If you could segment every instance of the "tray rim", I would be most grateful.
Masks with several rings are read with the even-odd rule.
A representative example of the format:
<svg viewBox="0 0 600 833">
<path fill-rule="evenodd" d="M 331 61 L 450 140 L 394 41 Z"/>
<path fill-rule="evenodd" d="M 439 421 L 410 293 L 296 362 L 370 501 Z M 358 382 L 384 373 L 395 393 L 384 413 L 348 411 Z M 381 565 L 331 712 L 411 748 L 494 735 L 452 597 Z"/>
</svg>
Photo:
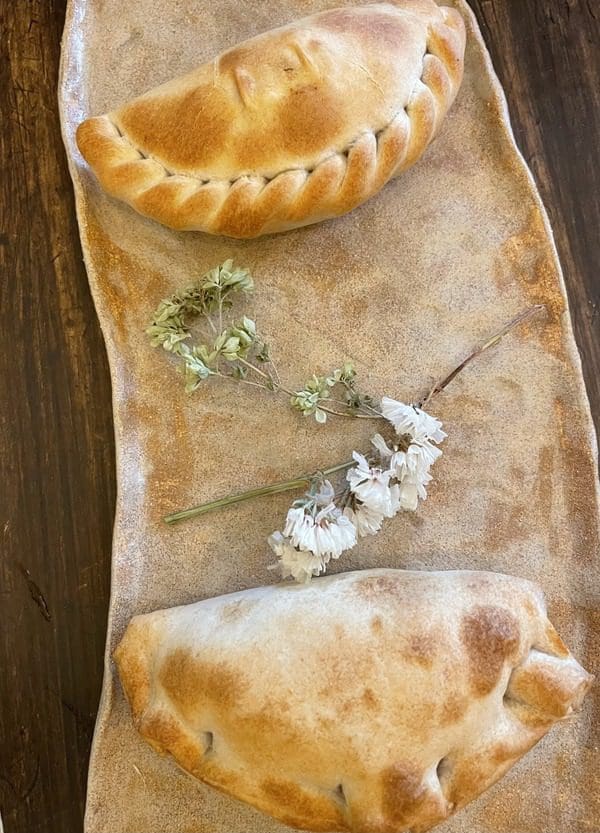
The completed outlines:
<svg viewBox="0 0 600 833">
<path fill-rule="evenodd" d="M 550 249 L 559 287 L 564 301 L 564 309 L 561 315 L 565 353 L 572 365 L 577 381 L 578 401 L 576 405 L 580 413 L 596 473 L 599 469 L 599 442 L 596 433 L 578 345 L 575 335 L 566 283 L 549 217 L 534 177 L 515 139 L 506 94 L 493 65 L 492 59 L 474 12 L 465 0 L 445 0 L 446 4 L 455 6 L 462 14 L 467 30 L 467 39 L 474 39 L 480 50 L 487 72 L 493 103 L 498 108 L 499 122 L 519 173 L 524 174 L 533 203 L 539 212 Z M 116 592 L 115 569 L 119 526 L 125 500 L 119 475 L 121 466 L 120 430 L 121 424 L 116 394 L 119 377 L 118 351 L 108 334 L 108 322 L 99 304 L 94 267 L 88 258 L 86 246 L 82 246 L 83 257 L 95 311 L 100 325 L 108 361 L 112 395 L 111 400 L 115 445 L 116 502 L 112 533 L 110 587 L 103 666 L 103 679 L 90 752 L 87 777 L 84 831 L 89 831 L 89 796 L 93 789 L 95 759 L 98 755 L 99 737 L 111 714 L 114 674 L 111 646 Z M 78 8 L 83 10 L 86 3 L 93 4 L 94 0 L 67 0 L 62 38 L 57 90 L 61 132 L 74 192 L 76 215 L 81 238 L 85 225 L 82 221 L 82 186 L 78 170 L 86 165 L 76 148 L 73 154 L 69 122 L 63 105 L 69 64 L 67 57 L 67 46 L 73 39 Z M 600 479 L 597 475 L 593 480 L 597 511 L 596 516 L 597 538 L 600 545 Z M 377 0 L 364 0 L 368 5 Z"/>
</svg>

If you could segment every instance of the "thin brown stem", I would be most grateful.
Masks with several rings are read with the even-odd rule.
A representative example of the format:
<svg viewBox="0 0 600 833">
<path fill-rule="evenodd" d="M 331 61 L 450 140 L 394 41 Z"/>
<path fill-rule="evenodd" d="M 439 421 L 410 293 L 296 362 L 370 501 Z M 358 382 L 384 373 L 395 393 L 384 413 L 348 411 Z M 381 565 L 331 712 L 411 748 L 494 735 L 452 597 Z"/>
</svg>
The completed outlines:
<svg viewBox="0 0 600 833">
<path fill-rule="evenodd" d="M 277 366 L 272 360 L 269 360 L 269 364 L 272 369 L 275 379 L 276 390 L 281 388 L 281 382 Z"/>
<path fill-rule="evenodd" d="M 273 385 L 273 379 L 267 372 L 263 371 L 250 362 L 240 357 L 238 357 L 237 361 L 260 376 L 268 380 Z M 280 384 L 278 384 L 275 388 L 274 392 L 280 392 L 290 396 L 295 396 L 294 392 Z"/>
<path fill-rule="evenodd" d="M 456 367 L 446 376 L 437 381 L 425 398 L 416 404 L 420 408 L 424 408 L 431 399 L 438 393 L 445 389 L 467 365 L 484 352 L 496 344 L 507 334 L 512 330 L 521 324 L 530 319 L 545 309 L 545 305 L 537 304 L 523 311 L 508 322 L 496 333 L 485 342 L 473 351 Z"/>
<path fill-rule="evenodd" d="M 348 413 L 337 411 L 326 406 L 325 407 L 320 401 L 317 407 L 321 410 L 329 414 L 342 417 L 346 417 L 352 419 L 382 419 L 381 414 L 375 415 L 363 414 L 347 412 Z"/>
<path fill-rule="evenodd" d="M 228 374 L 224 374 L 219 372 L 218 375 L 222 378 L 229 380 L 236 383 L 239 383 L 259 388 L 263 390 L 268 388 L 264 384 L 256 382 L 246 379 L 237 378 L 233 376 Z"/>
<path fill-rule="evenodd" d="M 381 415 L 373 416 L 355 413 L 346 413 L 335 410 L 319 402 L 317 407 L 321 410 L 331 415 L 354 419 L 358 418 L 369 419 L 381 418 Z M 272 378 L 265 372 L 258 368 L 250 362 L 239 357 L 238 361 L 262 377 L 272 382 Z M 280 392 L 292 397 L 296 397 L 297 393 L 283 386 L 279 385 L 274 392 Z"/>
<path fill-rule="evenodd" d="M 375 409 L 364 403 L 363 403 L 358 406 L 359 409 L 371 411 L 371 415 L 367 418 L 372 418 L 383 419 L 383 415 Z M 329 397 L 326 401 L 330 403 L 338 404 L 348 409 L 349 407 L 348 402 L 331 397 Z M 361 416 L 353 411 L 348 410 L 348 413 L 340 413 L 339 416 Z M 321 405 L 318 406 L 323 409 Z"/>
</svg>

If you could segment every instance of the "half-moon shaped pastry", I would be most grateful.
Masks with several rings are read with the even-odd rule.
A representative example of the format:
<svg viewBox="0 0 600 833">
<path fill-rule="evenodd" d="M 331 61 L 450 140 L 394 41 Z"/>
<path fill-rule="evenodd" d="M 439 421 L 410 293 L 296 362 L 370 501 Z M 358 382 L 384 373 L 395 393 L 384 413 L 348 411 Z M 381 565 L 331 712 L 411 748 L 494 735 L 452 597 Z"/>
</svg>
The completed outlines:
<svg viewBox="0 0 600 833">
<path fill-rule="evenodd" d="M 465 35 L 463 20 L 457 10 L 437 6 L 433 0 L 398 0 L 386 3 L 328 10 L 245 41 L 196 69 L 129 102 L 109 114 L 89 119 L 80 124 L 76 137 L 81 152 L 107 192 L 123 200 L 147 216 L 178 230 L 197 230 L 241 238 L 282 231 L 346 213 L 374 195 L 391 178 L 415 163 L 432 140 L 455 96 L 462 78 Z"/>
<path fill-rule="evenodd" d="M 494 783 L 559 720 L 578 708 L 592 678 L 575 661 L 546 617 L 543 598 L 535 584 L 509 576 L 479 572 L 415 572 L 372 570 L 317 579 L 305 586 L 282 585 L 259 588 L 133 618 L 114 655 L 138 731 L 159 752 L 168 753 L 190 774 L 294 827 L 316 831 L 354 831 L 358 833 L 420 833 L 442 821 Z"/>
</svg>

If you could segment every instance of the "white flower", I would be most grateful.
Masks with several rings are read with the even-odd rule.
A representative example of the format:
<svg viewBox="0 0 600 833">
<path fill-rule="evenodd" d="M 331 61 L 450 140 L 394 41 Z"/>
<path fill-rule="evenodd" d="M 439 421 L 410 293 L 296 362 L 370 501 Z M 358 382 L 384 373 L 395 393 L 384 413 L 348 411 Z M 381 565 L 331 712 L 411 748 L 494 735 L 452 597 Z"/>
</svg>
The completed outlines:
<svg viewBox="0 0 600 833">
<path fill-rule="evenodd" d="M 291 538 L 295 531 L 299 530 L 302 527 L 306 513 L 304 504 L 299 506 L 292 506 L 288 511 L 284 528 L 283 535 L 288 538 Z"/>
<path fill-rule="evenodd" d="M 356 544 L 356 531 L 353 525 L 332 502 L 314 514 L 309 504 L 303 506 L 289 509 L 283 535 L 289 539 L 292 545 L 302 551 L 309 551 L 322 558 L 325 565 L 332 558 L 337 559 L 343 551 L 352 547 Z"/>
<path fill-rule="evenodd" d="M 293 548 L 288 539 L 283 536 L 281 532 L 277 531 L 270 535 L 267 540 L 269 545 L 275 554 L 280 558 L 288 555 L 288 550 Z"/>
<path fill-rule="evenodd" d="M 387 397 L 383 397 L 381 401 L 381 413 L 392 424 L 399 435 L 408 434 L 415 440 L 419 442 L 430 440 L 436 443 L 443 441 L 447 435 L 442 429 L 442 423 L 438 420 L 415 406 L 410 406 Z"/>
<path fill-rule="evenodd" d="M 418 408 L 384 397 L 382 401 L 382 413 L 395 427 L 397 434 L 404 438 L 402 449 L 390 448 L 378 433 L 370 440 L 379 453 L 383 464 L 388 467 L 392 477 L 398 481 L 400 491 L 399 500 L 401 508 L 414 511 L 417 507 L 419 498 L 426 499 L 427 495 L 425 486 L 432 480 L 430 469 L 432 465 L 443 453 L 433 444 L 441 442 L 446 436 L 438 420 Z M 407 437 L 410 442 L 406 448 Z"/>
<path fill-rule="evenodd" d="M 358 537 L 363 537 L 375 534 L 380 531 L 384 515 L 376 511 L 364 504 L 358 503 L 354 509 L 348 506 L 344 510 L 344 515 L 352 522 L 356 529 Z"/>
<path fill-rule="evenodd" d="M 429 473 L 429 469 L 442 452 L 430 443 L 424 442 L 423 444 L 411 443 L 407 450 L 395 452 L 390 459 L 389 465 L 397 480 L 402 481 L 407 477 L 424 484 L 431 481 L 432 477 Z"/>
<path fill-rule="evenodd" d="M 388 446 L 381 435 L 375 434 L 371 440 L 372 445 L 378 450 L 382 460 L 395 478 L 401 480 L 409 473 L 427 481 L 432 480 L 430 476 L 426 479 L 430 467 L 442 454 L 441 450 L 427 440 L 411 443 L 406 451 L 394 450 Z"/>
<path fill-rule="evenodd" d="M 321 484 L 320 488 L 315 497 L 315 500 L 318 506 L 326 506 L 333 502 L 335 492 L 334 488 L 329 480 L 323 480 Z"/>
<path fill-rule="evenodd" d="M 278 531 L 269 536 L 268 542 L 279 559 L 278 564 L 283 579 L 293 577 L 297 582 L 306 583 L 314 576 L 319 575 L 326 570 L 323 559 L 311 552 L 298 550 Z"/>
<path fill-rule="evenodd" d="M 347 471 L 347 479 L 350 484 L 350 489 L 360 501 L 374 511 L 388 517 L 393 515 L 394 498 L 389 486 L 391 472 L 380 468 L 371 468 L 363 455 L 354 450 L 353 457 L 358 466 Z"/>
<path fill-rule="evenodd" d="M 401 492 L 399 484 L 396 483 L 390 486 L 390 492 L 388 504 L 386 508 L 385 517 L 390 518 L 394 517 L 398 512 L 401 507 Z"/>
<path fill-rule="evenodd" d="M 377 432 L 371 439 L 371 443 L 379 453 L 382 460 L 387 464 L 387 462 L 395 452 L 389 447 L 382 436 Z"/>
<path fill-rule="evenodd" d="M 400 496 L 399 494 L 400 506 L 403 510 L 416 511 L 419 497 L 425 501 L 427 494 L 424 483 L 418 480 L 407 477 L 399 484 Z M 427 480 L 431 480 L 430 475 Z"/>
</svg>

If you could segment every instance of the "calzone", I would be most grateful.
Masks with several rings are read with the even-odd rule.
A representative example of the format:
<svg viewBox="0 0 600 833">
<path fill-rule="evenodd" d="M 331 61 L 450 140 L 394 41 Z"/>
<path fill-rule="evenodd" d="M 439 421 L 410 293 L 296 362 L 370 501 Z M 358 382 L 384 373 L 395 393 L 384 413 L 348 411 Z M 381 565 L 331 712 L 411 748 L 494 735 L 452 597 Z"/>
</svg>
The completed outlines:
<svg viewBox="0 0 600 833">
<path fill-rule="evenodd" d="M 455 9 L 437 6 L 434 0 L 399 0 L 395 2 L 340 8 L 319 13 L 239 44 L 183 76 L 154 89 L 111 112 L 82 122 L 76 135 L 80 150 L 106 191 L 163 224 L 179 230 L 196 230 L 242 238 L 282 231 L 346 213 L 374 195 L 390 179 L 416 162 L 434 137 L 457 92 L 462 78 L 465 37 L 464 21 Z"/>
<path fill-rule="evenodd" d="M 526 580 L 483 572 L 410 572 L 381 569 L 319 578 L 308 584 L 263 587 L 134 617 L 114 655 L 138 731 L 158 752 L 170 754 L 178 764 L 194 776 L 292 826 L 306 830 L 393 833 L 425 831 L 461 808 L 499 778 L 557 722 L 576 710 L 592 680 L 567 649 L 548 620 L 540 590 Z"/>
</svg>

